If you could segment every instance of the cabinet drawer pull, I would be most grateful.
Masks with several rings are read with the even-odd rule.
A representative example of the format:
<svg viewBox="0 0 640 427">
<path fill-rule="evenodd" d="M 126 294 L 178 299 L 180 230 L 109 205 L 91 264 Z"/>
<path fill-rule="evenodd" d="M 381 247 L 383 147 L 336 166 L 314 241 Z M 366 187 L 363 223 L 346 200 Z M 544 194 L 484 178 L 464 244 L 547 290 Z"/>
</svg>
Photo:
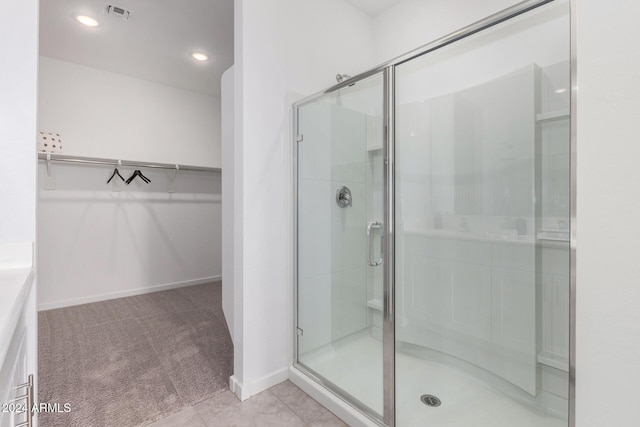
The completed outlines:
<svg viewBox="0 0 640 427">
<path fill-rule="evenodd" d="M 28 382 L 19 385 L 14 388 L 17 390 L 26 388 L 26 394 L 18 396 L 11 400 L 12 403 L 17 401 L 26 400 L 27 410 L 19 412 L 26 414 L 26 421 L 19 423 L 14 425 L 14 427 L 33 427 L 33 416 L 34 394 L 34 378 L 32 374 L 28 376 Z"/>
<path fill-rule="evenodd" d="M 30 394 L 28 393 L 20 396 L 18 396 L 8 401 L 7 403 L 14 403 L 21 400 L 27 399 L 27 401 L 30 397 Z"/>
</svg>

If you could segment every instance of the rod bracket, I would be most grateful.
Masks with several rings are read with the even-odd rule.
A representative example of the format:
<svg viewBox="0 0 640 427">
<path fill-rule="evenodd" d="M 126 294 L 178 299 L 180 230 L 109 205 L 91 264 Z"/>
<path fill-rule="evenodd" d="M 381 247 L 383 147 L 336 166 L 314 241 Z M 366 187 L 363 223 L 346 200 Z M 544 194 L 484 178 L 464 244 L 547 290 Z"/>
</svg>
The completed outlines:
<svg viewBox="0 0 640 427">
<path fill-rule="evenodd" d="M 45 161 L 46 160 L 45 164 L 46 172 L 44 178 L 44 190 L 53 190 L 56 188 L 55 171 L 52 162 L 51 154 L 47 153 Z"/>
<path fill-rule="evenodd" d="M 168 193 L 174 193 L 176 192 L 175 187 L 175 179 L 180 168 L 178 164 L 176 164 L 174 169 L 172 169 L 169 173 L 168 183 L 168 187 L 167 189 Z"/>
</svg>

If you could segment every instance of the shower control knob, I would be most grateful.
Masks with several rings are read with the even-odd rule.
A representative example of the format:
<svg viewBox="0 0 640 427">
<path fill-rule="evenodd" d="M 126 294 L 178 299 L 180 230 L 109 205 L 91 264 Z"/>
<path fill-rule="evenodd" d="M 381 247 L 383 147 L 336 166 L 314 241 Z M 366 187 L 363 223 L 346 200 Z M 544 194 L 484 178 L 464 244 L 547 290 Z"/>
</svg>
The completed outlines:
<svg viewBox="0 0 640 427">
<path fill-rule="evenodd" d="M 350 189 L 346 186 L 342 186 L 337 190 L 336 195 L 336 203 L 340 208 L 344 208 L 352 206 L 352 197 Z"/>
</svg>

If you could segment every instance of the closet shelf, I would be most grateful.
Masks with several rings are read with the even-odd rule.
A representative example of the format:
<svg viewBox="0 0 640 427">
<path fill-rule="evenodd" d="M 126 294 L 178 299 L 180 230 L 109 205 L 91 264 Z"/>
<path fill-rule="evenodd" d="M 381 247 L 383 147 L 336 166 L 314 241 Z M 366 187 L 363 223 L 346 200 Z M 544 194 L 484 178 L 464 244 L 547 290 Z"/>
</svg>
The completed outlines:
<svg viewBox="0 0 640 427">
<path fill-rule="evenodd" d="M 47 161 L 73 163 L 80 164 L 89 164 L 134 167 L 145 168 L 164 169 L 186 171 L 195 171 L 221 173 L 222 169 L 220 168 L 173 164 L 159 163 L 149 163 L 134 161 L 129 161 L 113 159 L 85 157 L 67 155 L 38 153 L 38 159 Z"/>
</svg>

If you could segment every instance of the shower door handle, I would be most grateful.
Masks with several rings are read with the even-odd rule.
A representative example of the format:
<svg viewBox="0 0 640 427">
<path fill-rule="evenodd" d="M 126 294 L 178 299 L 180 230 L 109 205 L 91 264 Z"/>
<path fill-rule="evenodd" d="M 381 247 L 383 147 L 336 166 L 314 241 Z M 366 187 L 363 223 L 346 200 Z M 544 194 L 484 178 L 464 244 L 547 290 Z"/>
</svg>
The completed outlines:
<svg viewBox="0 0 640 427">
<path fill-rule="evenodd" d="M 382 230 L 382 223 L 378 221 L 374 221 L 367 224 L 367 240 L 368 252 L 367 261 L 369 266 L 377 266 L 381 265 L 383 261 L 382 250 L 383 247 L 382 242 L 383 236 L 381 236 L 380 253 L 378 259 L 372 261 L 373 253 L 373 240 L 372 235 L 374 229 L 378 229 Z"/>
</svg>

